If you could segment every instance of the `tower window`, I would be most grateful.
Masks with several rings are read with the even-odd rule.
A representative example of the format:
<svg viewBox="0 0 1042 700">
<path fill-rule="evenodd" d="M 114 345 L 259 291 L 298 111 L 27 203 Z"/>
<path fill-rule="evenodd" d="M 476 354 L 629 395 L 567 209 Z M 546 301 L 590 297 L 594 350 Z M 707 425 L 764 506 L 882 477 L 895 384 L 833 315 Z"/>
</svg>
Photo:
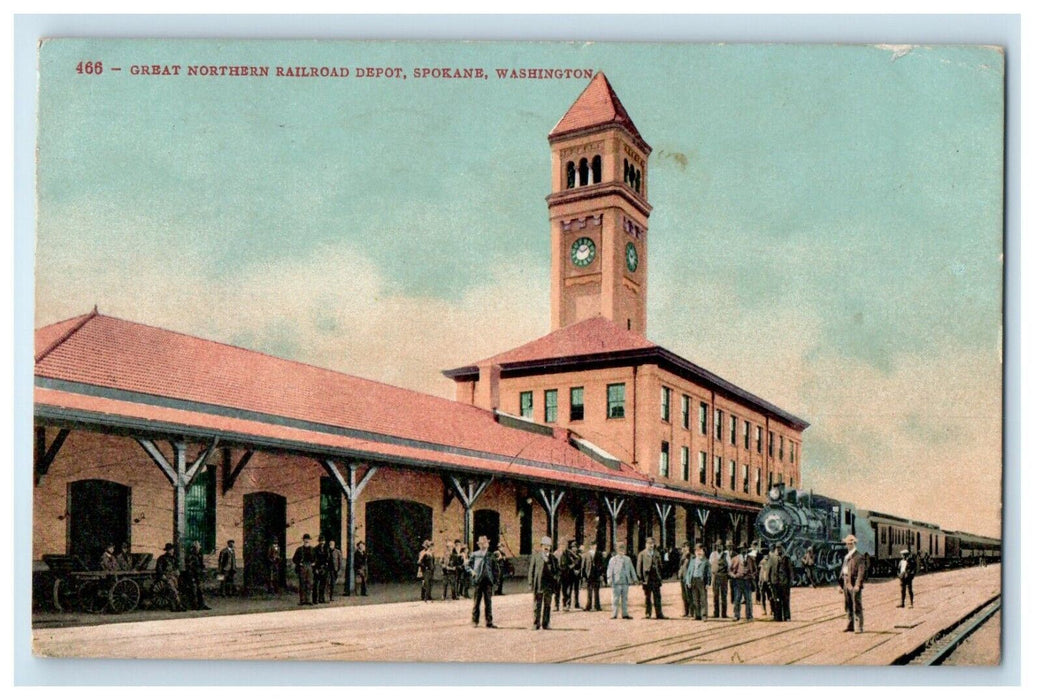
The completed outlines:
<svg viewBox="0 0 1042 700">
<path fill-rule="evenodd" d="M 589 179 L 590 171 L 588 161 L 584 158 L 579 161 L 579 186 L 585 186 L 589 184 Z"/>
<path fill-rule="evenodd" d="M 576 171 L 574 162 L 568 161 L 566 168 L 566 180 L 567 182 L 566 187 L 569 189 L 576 187 Z"/>
<path fill-rule="evenodd" d="M 591 164 L 591 172 L 593 185 L 601 182 L 601 158 L 599 155 L 593 157 Z"/>
<path fill-rule="evenodd" d="M 583 387 L 573 387 L 570 391 L 570 421 L 582 421 L 584 417 L 584 394 Z"/>
</svg>

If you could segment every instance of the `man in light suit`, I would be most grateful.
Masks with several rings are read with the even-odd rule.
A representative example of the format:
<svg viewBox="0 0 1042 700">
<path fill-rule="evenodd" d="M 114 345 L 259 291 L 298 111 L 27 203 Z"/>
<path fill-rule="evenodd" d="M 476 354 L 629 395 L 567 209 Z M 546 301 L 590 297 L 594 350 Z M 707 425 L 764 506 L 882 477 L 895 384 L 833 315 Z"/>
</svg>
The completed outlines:
<svg viewBox="0 0 1042 700">
<path fill-rule="evenodd" d="M 900 581 L 901 603 L 897 607 L 903 608 L 905 605 L 906 590 L 909 598 L 909 607 L 914 607 L 914 599 L 913 582 L 918 570 L 916 557 L 911 556 L 908 548 L 901 551 L 902 559 L 898 566 L 898 577 Z"/>
<path fill-rule="evenodd" d="M 548 536 L 541 539 L 541 552 L 531 555 L 528 577 L 529 586 L 533 593 L 533 629 L 550 629 L 550 622 L 551 605 L 554 592 L 558 585 L 561 573 L 557 559 L 551 551 L 552 541 Z"/>
<path fill-rule="evenodd" d="M 616 619 L 621 611 L 622 619 L 632 619 L 628 612 L 628 592 L 630 585 L 637 582 L 638 578 L 631 560 L 626 554 L 626 548 L 625 543 L 619 541 L 616 545 L 616 553 L 610 560 L 607 567 L 606 577 L 608 585 L 612 587 L 613 596 L 612 601 L 612 619 Z"/>
<path fill-rule="evenodd" d="M 855 631 L 854 624 L 856 617 L 858 625 L 856 632 L 862 633 L 864 624 L 862 601 L 862 591 L 867 572 L 867 557 L 857 550 L 857 538 L 852 533 L 843 540 L 849 550 L 844 560 L 839 579 L 840 589 L 844 596 L 845 608 L 848 618 L 848 624 L 844 631 L 849 632 Z"/>
</svg>

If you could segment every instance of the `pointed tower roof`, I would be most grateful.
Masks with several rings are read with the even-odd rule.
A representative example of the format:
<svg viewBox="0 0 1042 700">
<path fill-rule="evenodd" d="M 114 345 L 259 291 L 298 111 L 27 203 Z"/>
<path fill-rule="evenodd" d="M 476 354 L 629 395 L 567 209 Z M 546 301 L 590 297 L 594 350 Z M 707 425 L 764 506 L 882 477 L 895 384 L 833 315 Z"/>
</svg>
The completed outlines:
<svg viewBox="0 0 1042 700">
<path fill-rule="evenodd" d="M 646 144 L 603 72 L 598 72 L 565 114 L 548 135 L 551 140 L 562 136 L 592 128 L 617 124 L 630 132 L 642 146 Z"/>
</svg>

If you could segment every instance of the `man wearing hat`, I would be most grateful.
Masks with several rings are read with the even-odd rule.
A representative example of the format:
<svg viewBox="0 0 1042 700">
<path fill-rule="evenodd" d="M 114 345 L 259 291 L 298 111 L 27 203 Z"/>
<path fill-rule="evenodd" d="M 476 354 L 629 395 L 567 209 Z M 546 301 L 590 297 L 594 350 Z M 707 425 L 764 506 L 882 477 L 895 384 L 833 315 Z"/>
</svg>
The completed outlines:
<svg viewBox="0 0 1042 700">
<path fill-rule="evenodd" d="M 292 560 L 298 577 L 299 591 L 299 605 L 313 605 L 312 593 L 314 580 L 313 571 L 315 559 L 315 553 L 311 543 L 310 534 L 303 534 L 302 545 L 295 550 Z"/>
<path fill-rule="evenodd" d="M 901 603 L 897 607 L 901 608 L 905 607 L 906 590 L 909 598 L 909 608 L 914 607 L 914 603 L 913 580 L 917 572 L 917 562 L 916 557 L 912 556 L 907 548 L 901 551 L 902 558 L 898 566 L 898 577 L 900 582 L 901 598 Z"/>
<path fill-rule="evenodd" d="M 220 590 L 220 595 L 225 596 L 230 596 L 234 595 L 235 588 L 234 584 L 237 567 L 235 544 L 234 540 L 228 540 L 226 546 L 219 552 L 218 561 L 218 573 L 221 581 Z"/>
<path fill-rule="evenodd" d="M 528 575 L 528 582 L 533 594 L 533 629 L 549 629 L 552 598 L 560 578 L 560 571 L 558 562 L 551 552 L 552 544 L 551 538 L 544 536 L 541 540 L 541 552 L 535 554 L 531 557 Z"/>
<path fill-rule="evenodd" d="M 783 545 L 779 543 L 774 547 L 774 553 L 771 557 L 768 571 L 770 587 L 773 597 L 772 610 L 775 621 L 787 621 L 791 620 L 790 600 L 791 586 L 794 579 L 794 566 Z"/>
<path fill-rule="evenodd" d="M 628 612 L 628 593 L 630 585 L 637 582 L 638 578 L 631 560 L 626 554 L 626 544 L 620 541 L 616 545 L 616 553 L 609 561 L 606 572 L 606 578 L 608 585 L 612 587 L 613 594 L 612 605 L 612 619 L 616 619 L 620 612 L 623 619 L 632 619 Z"/>
<path fill-rule="evenodd" d="M 493 623 L 492 602 L 492 594 L 495 583 L 495 562 L 492 554 L 489 550 L 489 538 L 482 534 L 478 539 L 478 549 L 471 553 L 467 565 L 467 569 L 470 573 L 474 584 L 474 599 L 472 611 L 472 623 L 474 627 L 478 627 L 482 600 L 484 601 L 485 615 L 485 627 L 490 628 L 498 627 Z"/>
<path fill-rule="evenodd" d="M 178 582 L 179 574 L 178 567 L 174 553 L 174 546 L 171 542 L 164 545 L 164 553 L 157 558 L 154 575 L 156 591 L 160 593 L 170 601 L 170 610 L 175 612 L 184 611 L 185 609 L 181 602 L 178 590 Z"/>
<path fill-rule="evenodd" d="M 647 538 L 645 549 L 637 557 L 637 574 L 642 584 L 645 596 L 645 617 L 650 619 L 653 607 L 656 619 L 666 619 L 662 612 L 661 593 L 663 562 L 656 548 L 656 544 L 653 538 Z"/>
<path fill-rule="evenodd" d="M 757 548 L 750 548 L 747 553 L 740 553 L 732 557 L 729 574 L 732 582 L 732 594 L 734 609 L 734 618 L 737 622 L 741 616 L 742 602 L 745 601 L 745 620 L 752 620 L 752 597 L 758 571 L 755 558 L 758 552 Z"/>
<path fill-rule="evenodd" d="M 845 607 L 848 618 L 848 624 L 844 631 L 849 632 L 855 631 L 854 624 L 856 617 L 858 625 L 856 632 L 863 633 L 863 624 L 862 591 L 867 572 L 867 561 L 866 556 L 857 550 L 857 538 L 851 533 L 844 540 L 848 550 L 841 569 L 839 581 L 841 591 L 844 595 Z"/>
<path fill-rule="evenodd" d="M 714 551 L 709 558 L 709 564 L 713 597 L 713 618 L 727 617 L 727 600 L 729 583 L 730 549 L 725 550 L 722 543 L 718 541 Z"/>
</svg>

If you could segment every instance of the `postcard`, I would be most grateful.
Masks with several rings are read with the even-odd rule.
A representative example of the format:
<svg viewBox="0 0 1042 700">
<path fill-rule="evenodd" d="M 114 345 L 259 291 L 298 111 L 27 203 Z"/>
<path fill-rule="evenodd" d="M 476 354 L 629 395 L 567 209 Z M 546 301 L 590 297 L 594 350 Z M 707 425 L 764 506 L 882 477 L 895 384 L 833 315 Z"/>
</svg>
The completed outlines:
<svg viewBox="0 0 1042 700">
<path fill-rule="evenodd" d="M 1002 596 L 1002 434 L 1005 51 L 996 46 L 55 39 L 39 43 L 32 529 L 33 652 L 41 657 L 629 664 L 808 665 L 999 664 Z"/>
</svg>

